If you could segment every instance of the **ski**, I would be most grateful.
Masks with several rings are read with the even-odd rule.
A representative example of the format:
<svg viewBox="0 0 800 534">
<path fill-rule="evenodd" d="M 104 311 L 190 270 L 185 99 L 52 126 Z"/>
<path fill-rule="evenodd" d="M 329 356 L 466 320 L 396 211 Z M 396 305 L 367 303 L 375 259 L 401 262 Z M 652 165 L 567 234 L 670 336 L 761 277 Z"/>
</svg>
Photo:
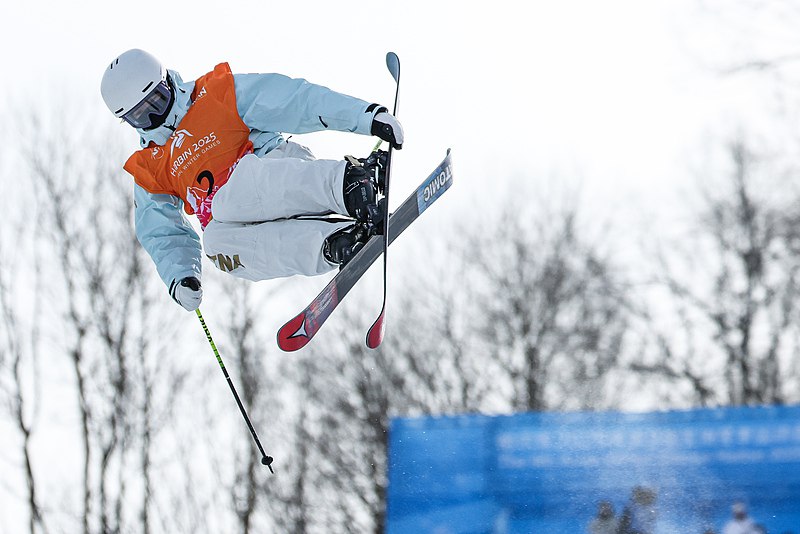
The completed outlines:
<svg viewBox="0 0 800 534">
<path fill-rule="evenodd" d="M 392 152 L 393 148 L 390 142 L 387 155 L 387 166 L 385 180 L 384 220 L 383 231 L 384 238 L 383 255 L 383 294 L 382 305 L 380 313 L 368 331 L 366 338 L 366 345 L 371 349 L 377 348 L 382 342 L 385 330 L 385 320 L 386 302 L 388 290 L 388 249 L 389 245 L 388 218 L 388 213 L 391 171 L 392 167 Z M 386 57 L 386 65 L 396 84 L 396 88 L 393 111 L 393 116 L 397 117 L 398 107 L 400 75 L 400 64 L 398 56 L 393 52 L 389 52 Z"/>
<path fill-rule="evenodd" d="M 356 255 L 325 287 L 311 302 L 305 309 L 279 329 L 277 336 L 277 344 L 283 351 L 290 352 L 298 350 L 308 344 L 343 299 L 381 254 L 385 245 L 384 236 L 378 235 L 372 237 Z M 448 149 L 446 156 L 440 164 L 398 208 L 388 218 L 388 230 L 386 241 L 390 244 L 404 231 L 451 186 L 453 177 L 450 150 Z"/>
</svg>

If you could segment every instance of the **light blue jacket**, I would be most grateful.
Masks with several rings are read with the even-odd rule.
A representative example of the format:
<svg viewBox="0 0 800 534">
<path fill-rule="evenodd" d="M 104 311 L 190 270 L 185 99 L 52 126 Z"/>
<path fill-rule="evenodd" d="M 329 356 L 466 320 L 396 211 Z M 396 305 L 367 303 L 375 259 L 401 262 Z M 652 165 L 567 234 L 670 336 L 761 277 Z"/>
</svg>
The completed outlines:
<svg viewBox="0 0 800 534">
<path fill-rule="evenodd" d="M 251 131 L 250 136 L 256 154 L 262 156 L 285 141 L 281 133 L 300 134 L 328 129 L 369 135 L 373 117 L 379 108 L 365 101 L 332 91 L 328 88 L 278 74 L 235 74 L 234 79 L 238 113 Z M 202 252 L 200 238 L 184 216 L 183 201 L 176 196 L 152 194 L 134 184 L 135 224 L 137 238 L 152 259 L 163 282 L 169 287 L 172 282 L 191 276 L 200 278 Z M 176 100 L 163 126 L 150 131 L 139 130 L 141 147 L 145 147 L 151 142 L 164 145 L 191 105 L 190 98 L 195 82 L 183 82 L 178 72 L 169 70 L 169 75 L 176 90 Z"/>
</svg>

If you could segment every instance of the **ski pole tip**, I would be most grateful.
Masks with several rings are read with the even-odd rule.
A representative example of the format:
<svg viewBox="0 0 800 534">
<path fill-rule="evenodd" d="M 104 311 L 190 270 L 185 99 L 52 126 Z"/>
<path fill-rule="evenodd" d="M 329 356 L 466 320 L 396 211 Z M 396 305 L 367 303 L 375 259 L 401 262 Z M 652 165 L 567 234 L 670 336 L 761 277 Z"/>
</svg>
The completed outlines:
<svg viewBox="0 0 800 534">
<path fill-rule="evenodd" d="M 263 456 L 261 460 L 261 463 L 269 468 L 270 472 L 274 474 L 272 467 L 273 458 L 269 456 Z"/>
</svg>

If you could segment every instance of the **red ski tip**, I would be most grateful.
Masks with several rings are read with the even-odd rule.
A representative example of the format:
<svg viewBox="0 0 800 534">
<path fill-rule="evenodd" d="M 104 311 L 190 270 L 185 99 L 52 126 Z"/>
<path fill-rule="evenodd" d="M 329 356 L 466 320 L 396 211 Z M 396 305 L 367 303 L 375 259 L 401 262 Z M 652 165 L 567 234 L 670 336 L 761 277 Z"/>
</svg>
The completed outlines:
<svg viewBox="0 0 800 534">
<path fill-rule="evenodd" d="M 288 322 L 278 331 L 277 340 L 279 348 L 286 352 L 290 352 L 298 350 L 306 345 L 310 341 L 310 337 L 306 329 L 306 317 L 304 311 Z"/>
<path fill-rule="evenodd" d="M 385 323 L 384 321 L 385 311 L 383 311 L 369 330 L 367 335 L 366 342 L 367 347 L 371 349 L 376 349 L 382 342 L 385 330 Z"/>
</svg>

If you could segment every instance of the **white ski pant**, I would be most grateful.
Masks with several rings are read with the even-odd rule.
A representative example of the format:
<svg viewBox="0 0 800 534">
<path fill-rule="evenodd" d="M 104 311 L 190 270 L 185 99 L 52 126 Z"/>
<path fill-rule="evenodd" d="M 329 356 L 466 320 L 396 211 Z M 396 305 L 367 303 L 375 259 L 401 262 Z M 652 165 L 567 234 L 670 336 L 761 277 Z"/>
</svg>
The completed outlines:
<svg viewBox="0 0 800 534">
<path fill-rule="evenodd" d="M 240 278 L 256 281 L 295 275 L 319 275 L 338 267 L 325 260 L 322 252 L 324 240 L 338 229 L 348 226 L 353 222 L 326 220 L 325 215 L 331 213 L 346 214 L 343 195 L 343 178 L 345 162 L 334 160 L 317 160 L 307 148 L 292 142 L 286 142 L 261 158 L 251 153 L 240 160 L 227 183 L 218 190 L 212 201 L 213 218 L 205 228 L 203 242 L 206 254 L 218 268 Z"/>
</svg>

